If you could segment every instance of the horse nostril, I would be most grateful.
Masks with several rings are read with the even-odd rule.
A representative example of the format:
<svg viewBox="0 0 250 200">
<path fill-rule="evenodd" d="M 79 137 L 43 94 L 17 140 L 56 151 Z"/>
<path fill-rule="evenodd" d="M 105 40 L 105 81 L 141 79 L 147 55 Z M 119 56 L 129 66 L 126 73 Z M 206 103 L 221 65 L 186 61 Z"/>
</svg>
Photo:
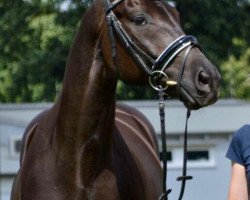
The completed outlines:
<svg viewBox="0 0 250 200">
<path fill-rule="evenodd" d="M 211 78 L 210 77 L 206 72 L 202 71 L 201 71 L 198 76 L 198 80 L 200 84 L 205 85 L 209 85 L 210 83 Z"/>
<path fill-rule="evenodd" d="M 203 96 L 205 95 L 205 96 L 209 94 L 211 90 L 211 78 L 206 72 L 202 71 L 201 70 L 198 74 L 196 81 L 197 81 L 196 83 L 196 87 L 198 91 L 199 94 Z"/>
</svg>

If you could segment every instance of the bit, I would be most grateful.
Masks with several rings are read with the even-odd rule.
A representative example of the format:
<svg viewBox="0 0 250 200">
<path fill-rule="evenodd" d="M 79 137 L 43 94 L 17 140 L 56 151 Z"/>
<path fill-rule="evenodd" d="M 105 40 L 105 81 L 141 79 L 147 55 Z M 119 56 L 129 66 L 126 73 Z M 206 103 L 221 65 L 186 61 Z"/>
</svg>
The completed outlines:
<svg viewBox="0 0 250 200">
<path fill-rule="evenodd" d="M 167 83 L 166 84 L 169 86 L 174 86 L 178 84 L 176 83 L 178 82 L 169 80 L 165 82 Z"/>
</svg>

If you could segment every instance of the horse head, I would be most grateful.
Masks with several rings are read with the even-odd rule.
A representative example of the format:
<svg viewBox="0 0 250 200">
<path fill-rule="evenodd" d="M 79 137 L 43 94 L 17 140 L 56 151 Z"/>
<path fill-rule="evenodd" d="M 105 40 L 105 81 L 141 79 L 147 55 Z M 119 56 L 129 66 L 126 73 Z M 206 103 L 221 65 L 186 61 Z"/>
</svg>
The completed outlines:
<svg viewBox="0 0 250 200">
<path fill-rule="evenodd" d="M 108 0 L 104 0 L 107 21 L 106 28 L 107 36 L 103 39 L 111 42 L 110 49 L 113 59 L 109 53 L 109 63 L 114 63 L 113 68 L 123 81 L 129 84 L 145 84 L 150 78 L 150 83 L 157 89 L 160 87 L 164 88 L 166 93 L 173 97 L 177 97 L 190 109 L 197 109 L 214 103 L 218 98 L 220 78 L 220 74 L 213 64 L 209 61 L 203 53 L 201 47 L 193 36 L 185 36 L 180 24 L 179 15 L 176 9 L 164 1 L 158 0 L 119 0 L 112 2 Z M 169 87 L 165 82 L 170 83 Z"/>
</svg>

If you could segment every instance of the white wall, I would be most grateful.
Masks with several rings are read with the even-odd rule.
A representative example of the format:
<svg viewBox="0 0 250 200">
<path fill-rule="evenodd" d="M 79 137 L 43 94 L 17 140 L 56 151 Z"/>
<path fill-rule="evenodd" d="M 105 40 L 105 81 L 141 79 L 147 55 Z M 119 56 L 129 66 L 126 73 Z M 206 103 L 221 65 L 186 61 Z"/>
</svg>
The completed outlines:
<svg viewBox="0 0 250 200">
<path fill-rule="evenodd" d="M 17 137 L 21 138 L 24 131 L 25 127 L 15 126 L 11 125 L 11 120 L 9 124 L 1 124 L 0 122 L 0 170 L 1 174 L 0 179 L 0 191 L 1 189 L 0 196 L 0 200 L 10 200 L 10 195 L 13 179 L 14 181 L 14 176 L 17 171 L 19 167 L 19 158 L 17 155 L 13 155 L 10 148 L 11 139 Z"/>
<path fill-rule="evenodd" d="M 1 193 L 0 200 L 10 200 L 10 196 L 12 184 L 14 179 L 13 177 L 2 177 L 0 180 L 1 181 L 0 186 L 1 184 L 1 190 L 0 195 Z"/>
<path fill-rule="evenodd" d="M 187 175 L 191 175 L 195 178 L 186 182 L 186 187 L 183 200 L 226 200 L 227 196 L 228 186 L 230 178 L 230 161 L 225 158 L 225 154 L 228 147 L 229 142 L 229 138 L 226 136 L 215 136 L 217 137 L 212 137 L 207 140 L 209 144 L 208 146 L 214 150 L 215 156 L 214 154 L 215 161 L 213 165 L 209 166 L 204 165 L 199 167 L 188 167 Z M 172 193 L 170 195 L 170 199 L 178 199 L 181 183 L 177 181 L 176 182 L 176 178 L 181 175 L 182 172 L 180 168 L 170 168 L 168 171 L 168 187 L 172 189 Z"/>
<path fill-rule="evenodd" d="M 24 131 L 24 127 L 12 126 L 13 125 L 4 124 L 0 124 L 0 130 L 1 144 L 0 148 L 1 150 L 0 154 L 1 158 L 1 162 L 2 161 L 0 166 L 1 174 L 13 174 L 13 172 L 15 173 L 19 167 L 19 157 L 16 156 L 12 154 L 10 147 L 11 141 L 12 138 L 16 138 L 17 137 L 21 138 Z"/>
</svg>

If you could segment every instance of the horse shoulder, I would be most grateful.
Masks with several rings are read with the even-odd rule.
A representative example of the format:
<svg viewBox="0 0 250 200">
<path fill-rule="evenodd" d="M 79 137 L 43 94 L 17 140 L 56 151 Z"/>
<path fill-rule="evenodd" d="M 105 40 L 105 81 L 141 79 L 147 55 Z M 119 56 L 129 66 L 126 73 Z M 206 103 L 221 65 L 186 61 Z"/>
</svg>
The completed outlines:
<svg viewBox="0 0 250 200">
<path fill-rule="evenodd" d="M 143 114 L 137 110 L 129 106 L 122 104 L 118 104 L 116 111 L 116 125 L 118 132 L 121 136 L 126 144 L 128 151 L 136 165 L 136 168 L 139 173 L 138 177 L 140 177 L 142 185 L 142 190 L 146 200 L 155 199 L 159 197 L 161 190 L 160 192 L 162 177 L 162 170 L 158 156 L 158 149 L 156 137 L 155 132 L 151 124 Z"/>
<path fill-rule="evenodd" d="M 23 163 L 28 149 L 34 135 L 37 127 L 41 119 L 47 114 L 48 110 L 45 110 L 37 115 L 29 124 L 26 129 L 23 135 L 22 142 L 22 147 L 20 157 L 20 165 L 22 166 Z"/>
<path fill-rule="evenodd" d="M 143 114 L 138 110 L 128 105 L 122 103 L 118 103 L 116 107 L 116 119 L 118 120 L 122 120 L 126 122 L 129 118 L 133 120 L 134 124 L 135 122 L 136 124 L 140 130 L 140 133 L 142 137 L 144 137 L 151 146 L 158 154 L 158 144 L 156 136 L 156 134 L 152 125 L 148 119 L 146 118 L 144 114 Z"/>
</svg>

